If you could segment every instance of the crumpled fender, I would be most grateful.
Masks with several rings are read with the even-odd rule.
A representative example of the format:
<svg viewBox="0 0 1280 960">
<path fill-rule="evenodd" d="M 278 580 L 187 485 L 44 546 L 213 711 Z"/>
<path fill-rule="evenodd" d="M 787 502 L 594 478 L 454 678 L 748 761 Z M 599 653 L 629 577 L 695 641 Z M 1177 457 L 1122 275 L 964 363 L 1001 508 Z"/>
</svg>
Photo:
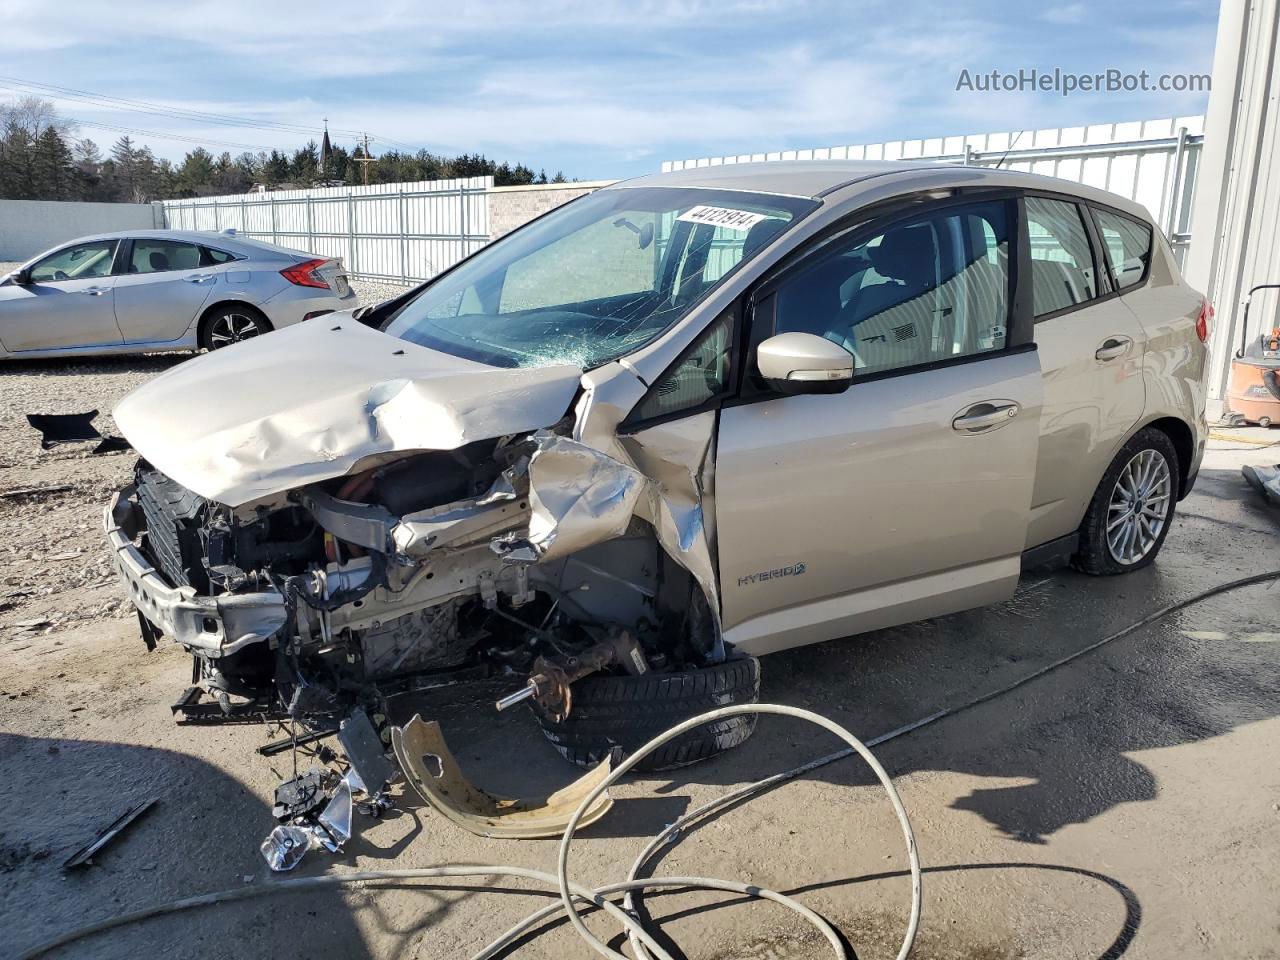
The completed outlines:
<svg viewBox="0 0 1280 960">
<path fill-rule="evenodd" d="M 477 835 L 500 838 L 544 838 L 562 836 L 572 815 L 587 795 L 609 776 L 612 764 L 608 758 L 570 785 L 545 797 L 515 798 L 502 797 L 474 786 L 465 778 L 447 745 L 439 724 L 416 715 L 406 725 L 392 728 L 392 746 L 402 771 L 421 798 L 454 823 Z M 613 800 L 605 792 L 581 818 L 578 826 L 586 826 L 597 821 L 611 809 Z M 440 776 L 435 776 L 423 759 L 433 755 L 440 763 Z"/>
</svg>

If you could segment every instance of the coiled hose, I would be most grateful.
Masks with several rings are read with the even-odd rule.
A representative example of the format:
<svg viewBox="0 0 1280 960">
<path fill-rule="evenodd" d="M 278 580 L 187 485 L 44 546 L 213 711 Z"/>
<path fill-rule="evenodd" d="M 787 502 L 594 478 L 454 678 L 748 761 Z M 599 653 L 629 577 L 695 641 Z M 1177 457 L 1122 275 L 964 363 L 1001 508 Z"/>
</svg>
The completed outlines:
<svg viewBox="0 0 1280 960">
<path fill-rule="evenodd" d="M 867 762 L 884 787 L 904 834 L 910 868 L 912 899 L 907 930 L 896 958 L 906 960 L 918 931 L 922 894 L 920 864 L 909 819 L 889 775 L 868 749 L 1007 694 L 1102 647 L 1200 602 L 1245 587 L 1280 580 L 1280 569 L 1227 582 L 1168 605 L 1111 634 L 1002 687 L 958 705 L 929 714 L 864 743 L 836 722 L 804 709 L 772 704 L 749 704 L 721 708 L 683 722 L 651 740 L 623 762 L 578 806 L 560 843 L 556 874 L 508 865 L 445 865 L 416 869 L 365 871 L 285 880 L 263 887 L 235 888 L 150 906 L 83 926 L 45 942 L 21 954 L 19 960 L 29 960 L 92 935 L 160 915 L 277 894 L 323 889 L 366 881 L 507 876 L 528 879 L 559 890 L 561 900 L 528 916 L 479 952 L 472 960 L 489 960 L 533 928 L 564 909 L 582 940 L 603 958 L 628 959 L 596 938 L 581 920 L 576 903 L 594 904 L 619 924 L 641 960 L 672 960 L 671 956 L 644 927 L 634 914 L 635 895 L 642 890 L 674 887 L 718 890 L 766 899 L 792 909 L 817 929 L 832 947 L 837 959 L 849 958 L 836 930 L 820 915 L 784 894 L 746 883 L 699 877 L 637 878 L 647 862 L 667 843 L 675 843 L 684 828 L 737 802 L 857 753 Z M 849 746 L 787 771 L 745 785 L 687 812 L 652 839 L 633 863 L 627 879 L 590 890 L 568 879 L 568 860 L 578 821 L 599 795 L 650 753 L 693 727 L 722 718 L 754 712 L 800 718 L 832 732 Z M 620 893 L 625 895 L 623 909 L 607 898 Z"/>
</svg>

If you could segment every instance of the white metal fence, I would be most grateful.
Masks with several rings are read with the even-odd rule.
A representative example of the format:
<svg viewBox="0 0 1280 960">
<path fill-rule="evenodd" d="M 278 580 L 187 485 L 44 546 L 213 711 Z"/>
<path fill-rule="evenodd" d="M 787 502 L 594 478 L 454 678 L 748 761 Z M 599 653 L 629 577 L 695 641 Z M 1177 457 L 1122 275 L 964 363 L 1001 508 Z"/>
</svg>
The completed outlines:
<svg viewBox="0 0 1280 960">
<path fill-rule="evenodd" d="M 1190 242 L 1191 202 L 1203 137 L 1203 116 L 1087 126 L 918 139 L 872 144 L 770 152 L 663 162 L 662 171 L 757 161 L 794 160 L 927 160 L 1016 169 L 1089 184 L 1144 203 L 1168 237 L 1180 262 Z"/>
<path fill-rule="evenodd" d="M 492 176 L 459 179 L 268 192 L 167 201 L 163 202 L 168 228 L 210 231 L 234 228 L 239 234 L 327 257 L 342 258 L 353 277 L 411 283 L 432 277 L 489 242 L 487 192 L 494 185 Z"/>
</svg>

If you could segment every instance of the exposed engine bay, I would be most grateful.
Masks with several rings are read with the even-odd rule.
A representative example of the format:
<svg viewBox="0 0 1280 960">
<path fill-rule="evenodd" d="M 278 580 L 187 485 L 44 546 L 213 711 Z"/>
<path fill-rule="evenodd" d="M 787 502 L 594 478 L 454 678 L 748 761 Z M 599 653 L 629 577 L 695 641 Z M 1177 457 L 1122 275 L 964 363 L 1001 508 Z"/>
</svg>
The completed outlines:
<svg viewBox="0 0 1280 960">
<path fill-rule="evenodd" d="M 382 717 L 384 697 L 462 680 L 510 676 L 518 691 L 499 706 L 531 699 L 547 717 L 562 719 L 571 711 L 570 683 L 592 672 L 640 674 L 701 666 L 723 658 L 712 608 L 696 579 L 660 547 L 653 525 L 635 514 L 648 481 L 637 470 L 570 438 L 563 424 L 559 430 L 474 442 L 454 450 L 418 453 L 235 509 L 200 496 L 141 460 L 133 482 L 112 505 L 107 523 L 119 559 L 135 547 L 152 569 L 143 576 L 164 581 L 181 599 L 173 603 L 149 601 L 125 561 L 119 564 L 138 606 L 145 639 L 168 633 L 194 653 L 193 685 L 176 707 L 195 720 L 255 714 L 286 715 L 312 728 L 332 728 L 355 710 Z"/>
</svg>

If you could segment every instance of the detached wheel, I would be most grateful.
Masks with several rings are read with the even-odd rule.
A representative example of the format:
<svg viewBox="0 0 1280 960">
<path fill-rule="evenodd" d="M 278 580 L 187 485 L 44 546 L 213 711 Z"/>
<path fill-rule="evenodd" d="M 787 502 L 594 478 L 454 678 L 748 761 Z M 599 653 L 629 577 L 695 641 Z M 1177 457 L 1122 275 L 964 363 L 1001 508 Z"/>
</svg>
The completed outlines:
<svg viewBox="0 0 1280 960">
<path fill-rule="evenodd" d="M 1154 428 L 1145 428 L 1124 445 L 1109 467 L 1091 501 L 1080 528 L 1080 546 L 1072 561 L 1075 567 L 1085 573 L 1097 576 L 1126 573 L 1146 566 L 1154 560 L 1167 536 L 1179 490 L 1178 459 L 1172 443 L 1166 434 Z"/>
<path fill-rule="evenodd" d="M 637 676 L 589 676 L 572 684 L 572 713 L 563 723 L 555 723 L 536 711 L 542 731 L 564 758 L 579 766 L 592 766 L 608 756 L 615 747 L 628 755 L 657 735 L 686 719 L 722 706 L 759 702 L 760 661 L 750 656 L 695 670 Z M 694 728 L 646 757 L 635 769 L 645 771 L 672 769 L 706 759 L 743 743 L 755 729 L 755 715 L 735 716 Z"/>
<path fill-rule="evenodd" d="M 270 332 L 272 328 L 268 320 L 256 309 L 243 305 L 228 305 L 216 309 L 205 318 L 200 339 L 201 346 L 211 351 L 223 347 Z"/>
</svg>

